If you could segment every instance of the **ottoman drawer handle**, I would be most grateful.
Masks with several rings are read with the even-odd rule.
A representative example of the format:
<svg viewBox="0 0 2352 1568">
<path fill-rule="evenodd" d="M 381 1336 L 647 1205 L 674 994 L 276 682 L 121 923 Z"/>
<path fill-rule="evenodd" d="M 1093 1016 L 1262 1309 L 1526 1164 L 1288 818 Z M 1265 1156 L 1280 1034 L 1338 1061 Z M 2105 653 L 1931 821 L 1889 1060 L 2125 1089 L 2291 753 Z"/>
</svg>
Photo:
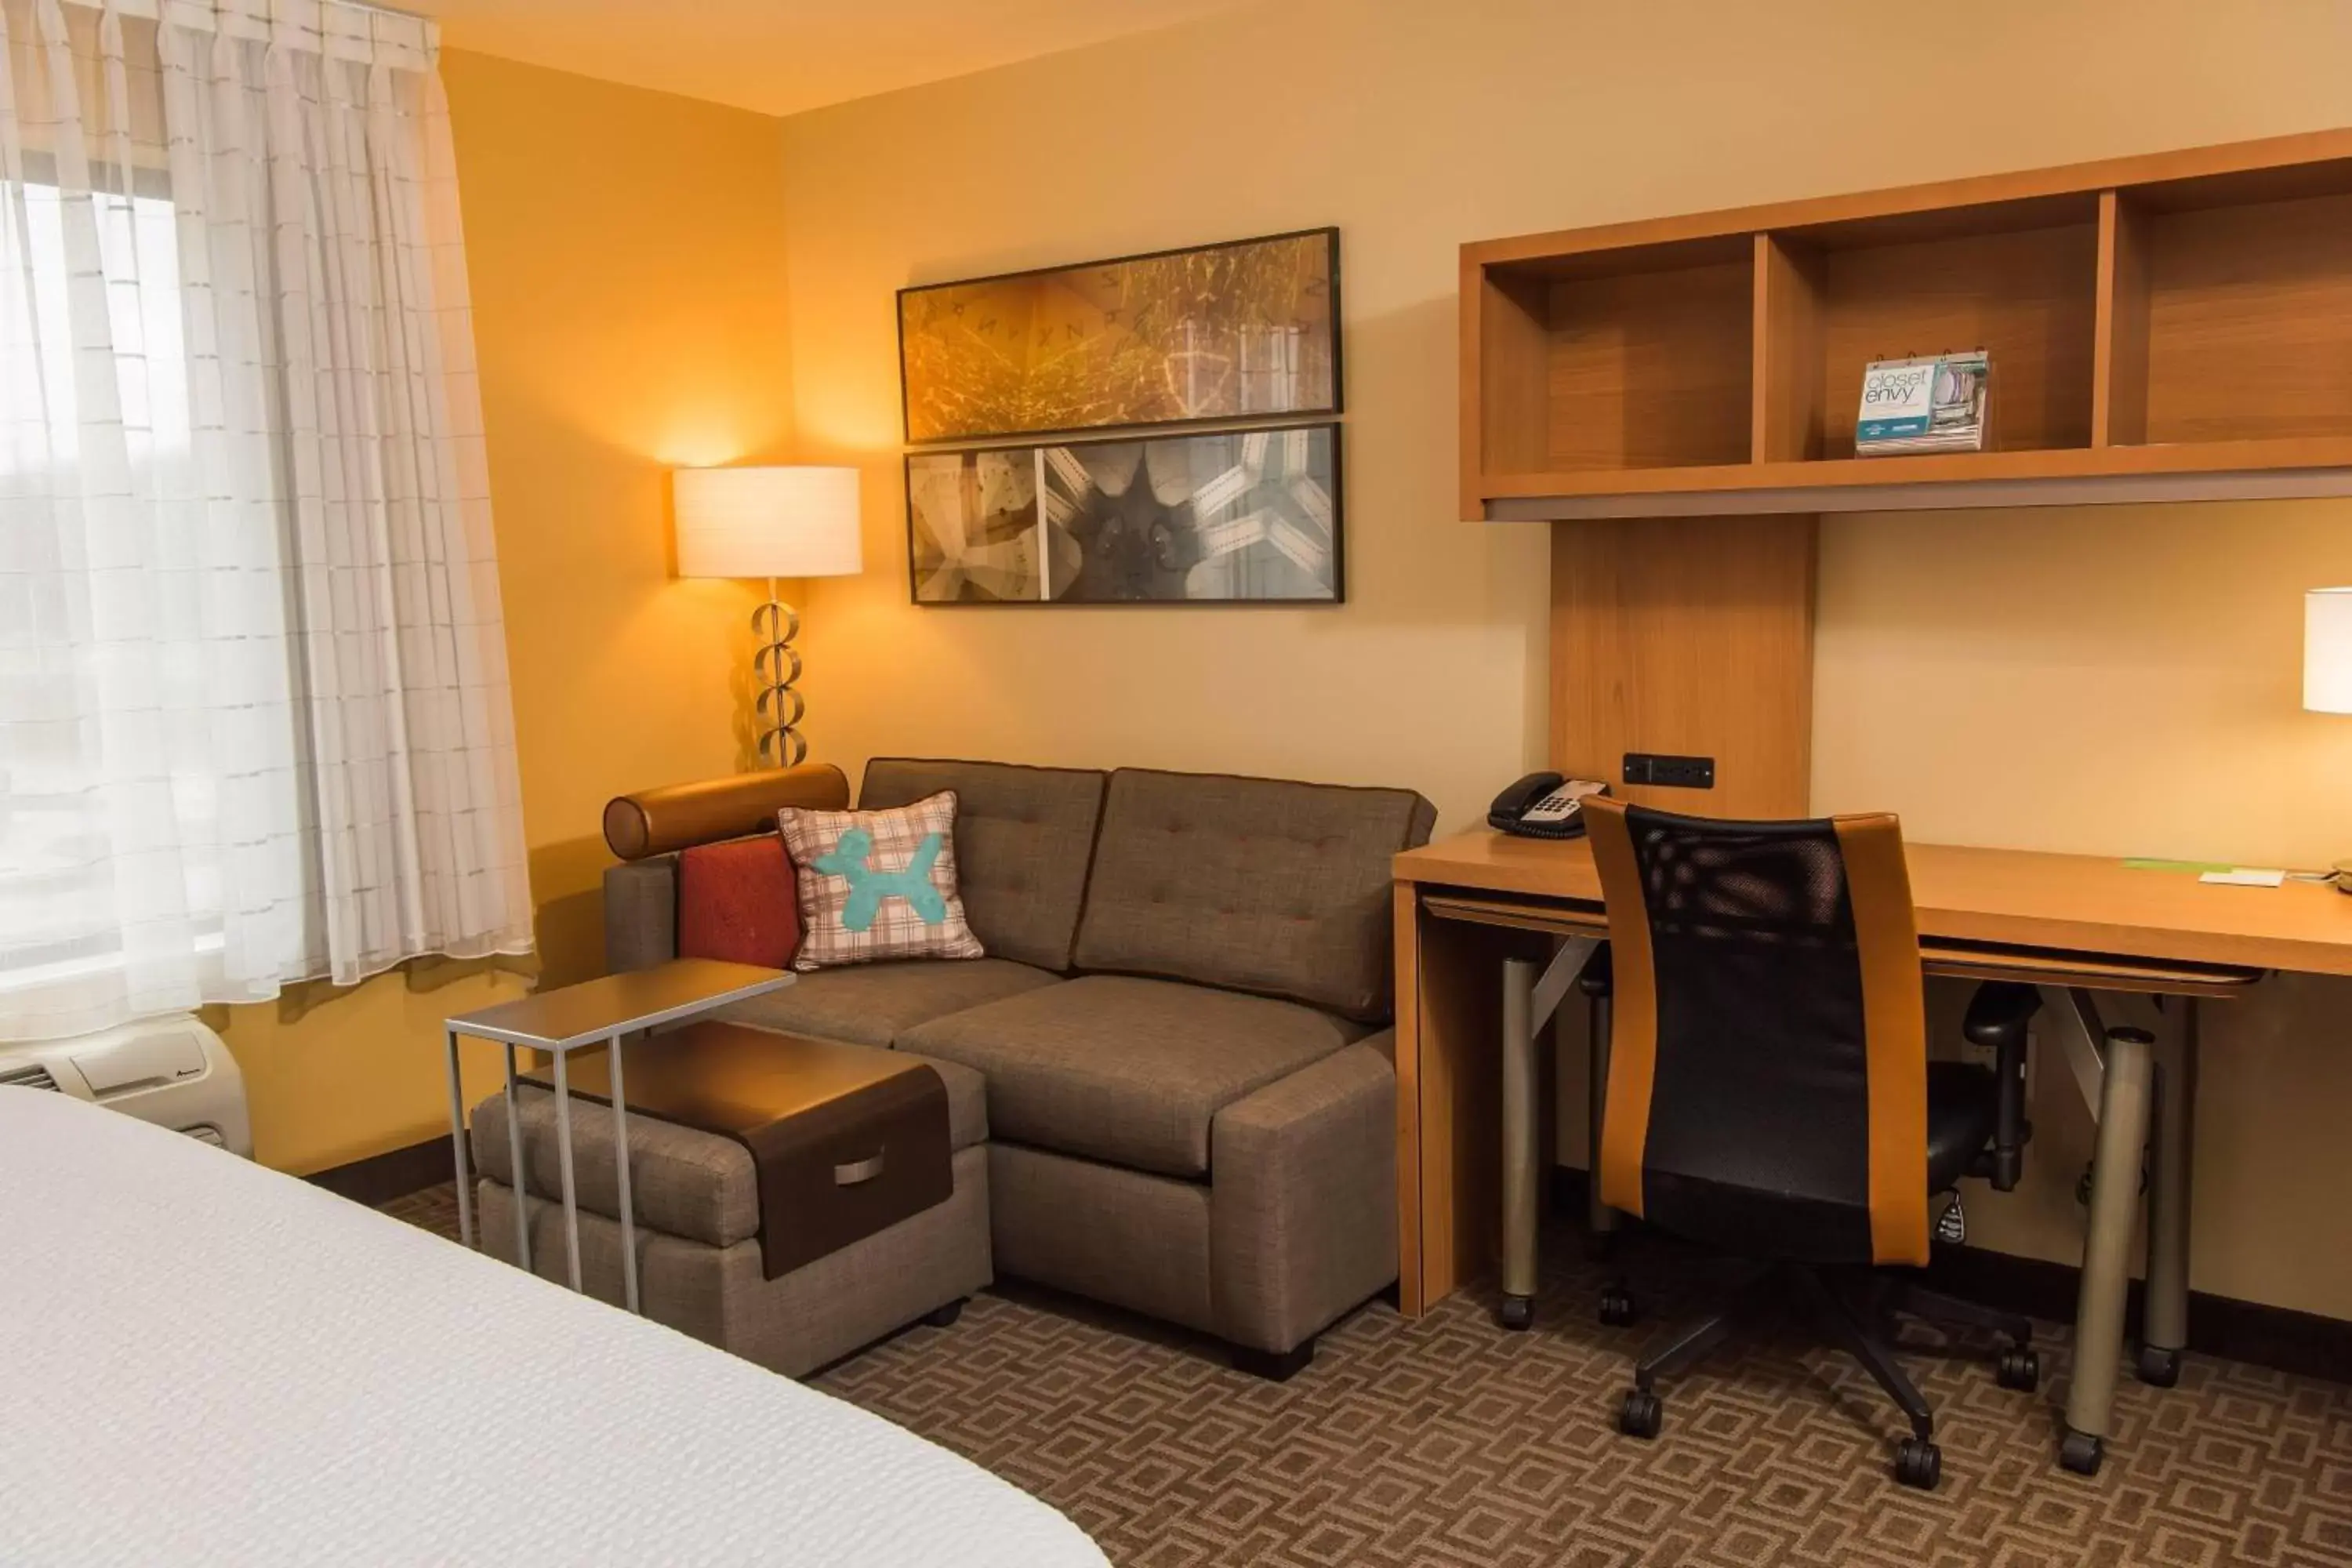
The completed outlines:
<svg viewBox="0 0 2352 1568">
<path fill-rule="evenodd" d="M 851 1186 L 865 1183 L 879 1175 L 884 1169 L 887 1151 L 878 1151 L 867 1158 L 855 1162 L 838 1164 L 834 1167 L 834 1179 L 837 1186 Z"/>
</svg>

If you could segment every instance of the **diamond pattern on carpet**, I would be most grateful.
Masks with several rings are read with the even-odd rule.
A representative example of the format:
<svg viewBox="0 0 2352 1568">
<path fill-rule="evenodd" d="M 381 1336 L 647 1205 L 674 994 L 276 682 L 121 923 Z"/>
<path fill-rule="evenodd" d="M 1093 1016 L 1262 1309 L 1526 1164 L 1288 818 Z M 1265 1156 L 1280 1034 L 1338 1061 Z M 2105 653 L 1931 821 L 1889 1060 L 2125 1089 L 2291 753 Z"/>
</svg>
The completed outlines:
<svg viewBox="0 0 2352 1568">
<path fill-rule="evenodd" d="M 1656 1304 L 1633 1330 L 1601 1329 L 1595 1317 L 1602 1278 L 1567 1236 L 1550 1237 L 1536 1328 L 1520 1335 L 1497 1329 L 1476 1294 L 1459 1295 L 1414 1323 L 1375 1303 L 1325 1333 L 1312 1365 L 1286 1385 L 1232 1373 L 1205 1343 L 1130 1317 L 1011 1284 L 974 1300 L 952 1329 L 911 1329 L 817 1375 L 814 1384 L 967 1457 L 1069 1514 L 1123 1568 L 1598 1568 L 1868 1564 L 1896 1568 L 2103 1568 L 2137 1563 L 2339 1568 L 2352 1563 L 2352 1388 L 2200 1356 L 2185 1357 L 2179 1388 L 2158 1391 L 2124 1377 L 2105 1468 L 2088 1480 L 2054 1468 L 2054 1429 L 2071 1367 L 2063 1333 L 2043 1326 L 2042 1391 L 2024 1396 L 1997 1387 L 1984 1346 L 1943 1346 L 1916 1329 L 1905 1362 L 1937 1411 L 1945 1481 L 1934 1495 L 1896 1487 L 1887 1463 L 1904 1424 L 1858 1367 L 1809 1340 L 1786 1334 L 1743 1335 L 1698 1372 L 1666 1387 L 1666 1431 L 1654 1444 L 1620 1437 L 1612 1421 L 1633 1354 L 1659 1322 L 1717 1300 L 1688 1264 L 1637 1252 L 1633 1273 Z M 456 1209 L 446 1184 L 385 1205 L 398 1217 L 454 1236 Z"/>
</svg>

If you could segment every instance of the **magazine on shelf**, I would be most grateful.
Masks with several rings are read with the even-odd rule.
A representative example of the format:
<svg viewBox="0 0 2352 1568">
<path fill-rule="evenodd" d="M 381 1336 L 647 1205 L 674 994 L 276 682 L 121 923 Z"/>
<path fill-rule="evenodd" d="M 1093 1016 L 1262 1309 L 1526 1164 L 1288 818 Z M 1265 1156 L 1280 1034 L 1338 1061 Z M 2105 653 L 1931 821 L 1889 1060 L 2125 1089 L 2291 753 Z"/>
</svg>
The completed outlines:
<svg viewBox="0 0 2352 1568">
<path fill-rule="evenodd" d="M 1990 360 L 1985 350 L 1873 363 L 1865 368 L 1856 429 L 1856 456 L 1984 450 L 1986 447 Z"/>
</svg>

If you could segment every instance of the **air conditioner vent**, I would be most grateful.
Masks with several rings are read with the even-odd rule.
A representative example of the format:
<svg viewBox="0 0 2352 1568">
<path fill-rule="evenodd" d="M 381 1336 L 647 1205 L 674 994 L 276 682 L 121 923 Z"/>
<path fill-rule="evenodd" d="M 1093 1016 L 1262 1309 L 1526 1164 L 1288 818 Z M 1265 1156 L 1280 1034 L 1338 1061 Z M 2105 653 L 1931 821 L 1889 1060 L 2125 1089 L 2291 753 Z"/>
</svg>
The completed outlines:
<svg viewBox="0 0 2352 1568">
<path fill-rule="evenodd" d="M 37 1062 L 0 1068 L 0 1087 L 23 1087 L 36 1089 L 57 1090 L 58 1086 L 51 1073 L 45 1066 Z"/>
</svg>

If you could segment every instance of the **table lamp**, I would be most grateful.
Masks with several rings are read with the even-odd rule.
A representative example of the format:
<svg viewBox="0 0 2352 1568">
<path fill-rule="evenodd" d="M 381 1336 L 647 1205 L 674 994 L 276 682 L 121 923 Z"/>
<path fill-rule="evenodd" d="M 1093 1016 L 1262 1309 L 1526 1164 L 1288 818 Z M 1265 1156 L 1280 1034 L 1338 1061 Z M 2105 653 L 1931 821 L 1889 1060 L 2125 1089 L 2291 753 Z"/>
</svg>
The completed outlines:
<svg viewBox="0 0 2352 1568">
<path fill-rule="evenodd" d="M 2352 585 L 2308 591 L 2305 601 L 2304 706 L 2309 711 L 2352 715 Z M 2352 895 L 2352 858 L 2336 861 L 2333 868 L 2337 890 Z"/>
<path fill-rule="evenodd" d="M 795 687 L 803 663 L 793 644 L 799 628 L 799 616 L 777 596 L 777 579 L 857 574 L 862 569 L 858 469 L 845 467 L 791 466 L 679 469 L 673 475 L 679 576 L 767 579 L 770 599 L 753 612 L 755 714 L 761 759 L 780 768 L 804 761 L 808 748 L 797 727 L 806 708 Z"/>
</svg>

